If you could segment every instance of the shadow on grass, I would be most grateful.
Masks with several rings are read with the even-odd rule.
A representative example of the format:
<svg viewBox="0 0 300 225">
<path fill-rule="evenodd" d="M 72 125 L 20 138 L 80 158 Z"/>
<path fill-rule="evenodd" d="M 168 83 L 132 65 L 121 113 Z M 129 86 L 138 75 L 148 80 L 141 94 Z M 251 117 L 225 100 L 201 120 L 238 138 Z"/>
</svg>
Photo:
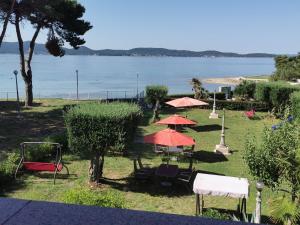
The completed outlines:
<svg viewBox="0 0 300 225">
<path fill-rule="evenodd" d="M 5 184 L 1 184 L 0 189 L 0 196 L 3 197 L 8 197 L 8 195 L 6 194 L 14 192 L 18 190 L 26 187 L 26 184 L 22 181 L 24 180 L 15 180 L 13 181 L 12 181 L 4 185 Z"/>
<path fill-rule="evenodd" d="M 65 130 L 63 116 L 63 112 L 61 108 L 56 108 L 51 110 L 42 112 L 28 111 L 21 112 L 22 118 L 18 119 L 16 113 L 5 110 L 4 115 L 0 119 L 1 121 L 0 136 L 3 139 L 0 143 L 0 150 L 4 150 L 6 151 L 19 148 L 19 143 L 26 141 L 42 141 L 46 137 L 55 134 L 59 133 Z"/>
<path fill-rule="evenodd" d="M 164 181 L 164 179 L 161 179 L 155 176 L 154 178 L 147 180 L 136 180 L 132 173 L 130 176 L 118 179 L 102 178 L 101 183 L 109 186 L 114 189 L 125 192 L 144 193 L 155 196 L 178 197 L 192 195 L 192 187 L 188 191 L 186 186 L 178 182 L 174 179 L 169 180 L 173 185 L 169 187 L 165 187 L 161 185 L 161 181 Z M 194 173 L 203 173 L 217 175 L 224 175 L 224 174 L 208 172 L 208 171 L 199 170 Z M 193 175 L 193 180 L 189 183 L 192 184 L 195 178 Z"/>
<path fill-rule="evenodd" d="M 193 153 L 193 159 L 201 162 L 210 163 L 215 163 L 228 161 L 228 160 L 225 156 L 221 154 L 217 154 L 213 152 L 205 151 L 197 151 Z"/>
<path fill-rule="evenodd" d="M 218 124 L 212 124 L 208 125 L 204 125 L 196 126 L 189 127 L 192 129 L 197 132 L 205 132 L 216 131 L 220 131 L 222 130 L 222 126 Z M 226 126 L 225 129 L 228 129 Z"/>
<path fill-rule="evenodd" d="M 0 101 L 0 110 L 5 112 L 8 113 L 13 112 L 17 110 L 18 105 L 17 101 L 13 101 L 9 100 L 10 101 Z M 24 108 L 25 105 L 24 102 L 20 102 L 21 111 L 23 107 Z M 42 103 L 38 103 L 34 102 L 33 105 L 34 107 L 42 105 L 40 104 Z"/>
</svg>

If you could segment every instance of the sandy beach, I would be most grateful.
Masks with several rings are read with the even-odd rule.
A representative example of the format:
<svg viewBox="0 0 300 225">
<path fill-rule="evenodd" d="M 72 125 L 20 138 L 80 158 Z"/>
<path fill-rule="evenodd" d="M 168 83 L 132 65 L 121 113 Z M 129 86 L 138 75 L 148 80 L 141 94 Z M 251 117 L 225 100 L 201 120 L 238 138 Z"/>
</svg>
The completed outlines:
<svg viewBox="0 0 300 225">
<path fill-rule="evenodd" d="M 202 81 L 203 83 L 212 84 L 216 84 L 233 85 L 237 85 L 244 81 L 245 80 L 257 82 L 268 82 L 268 79 L 257 78 L 241 77 L 229 77 L 225 78 L 213 78 L 203 79 Z"/>
</svg>

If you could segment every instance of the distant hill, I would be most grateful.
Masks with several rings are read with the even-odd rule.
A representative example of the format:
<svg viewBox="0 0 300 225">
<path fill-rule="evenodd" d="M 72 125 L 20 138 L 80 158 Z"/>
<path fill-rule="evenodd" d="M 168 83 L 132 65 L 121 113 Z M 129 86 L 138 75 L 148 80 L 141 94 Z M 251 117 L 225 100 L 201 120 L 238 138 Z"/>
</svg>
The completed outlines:
<svg viewBox="0 0 300 225">
<path fill-rule="evenodd" d="M 98 50 L 94 50 L 83 46 L 77 50 L 65 48 L 66 55 L 87 55 L 110 56 L 157 56 L 180 57 L 275 57 L 275 54 L 259 53 L 240 54 L 231 52 L 221 52 L 212 50 L 206 51 L 198 51 L 178 50 L 174 50 L 162 48 L 136 48 L 128 50 L 114 50 L 110 49 Z M 18 54 L 18 42 L 4 42 L 0 50 L 0 54 Z M 43 44 L 36 44 L 35 50 L 35 54 L 40 54 L 45 55 L 49 53 Z M 24 42 L 25 49 L 29 49 L 29 42 Z"/>
</svg>

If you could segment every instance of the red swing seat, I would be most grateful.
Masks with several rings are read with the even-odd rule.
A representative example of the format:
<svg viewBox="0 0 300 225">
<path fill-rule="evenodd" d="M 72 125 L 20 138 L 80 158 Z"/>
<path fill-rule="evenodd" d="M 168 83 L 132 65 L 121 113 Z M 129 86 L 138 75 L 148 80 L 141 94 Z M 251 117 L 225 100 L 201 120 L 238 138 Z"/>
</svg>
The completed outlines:
<svg viewBox="0 0 300 225">
<path fill-rule="evenodd" d="M 52 172 L 54 177 L 54 185 L 55 183 L 57 173 L 61 172 L 65 167 L 68 175 L 69 175 L 69 171 L 67 166 L 63 163 L 62 159 L 61 146 L 59 143 L 43 142 L 24 142 L 20 144 L 21 148 L 21 158 L 19 163 L 16 169 L 15 176 L 16 180 L 19 169 L 23 168 L 23 169 L 28 171 L 45 172 Z M 41 144 L 46 144 L 51 145 L 56 147 L 56 157 L 55 162 L 36 162 L 26 161 L 25 154 L 25 146 L 30 145 L 43 145 Z"/>
<path fill-rule="evenodd" d="M 59 172 L 63 169 L 63 165 L 60 163 L 57 165 L 54 163 L 35 162 L 34 162 L 23 162 L 23 168 L 29 171 L 40 171 L 55 172 L 57 168 L 58 173 Z"/>
</svg>

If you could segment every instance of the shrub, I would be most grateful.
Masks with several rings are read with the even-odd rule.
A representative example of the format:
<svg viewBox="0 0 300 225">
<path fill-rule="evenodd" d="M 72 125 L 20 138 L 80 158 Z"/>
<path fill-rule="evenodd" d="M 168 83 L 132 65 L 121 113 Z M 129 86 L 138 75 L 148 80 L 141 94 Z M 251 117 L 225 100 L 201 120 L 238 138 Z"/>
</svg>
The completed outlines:
<svg viewBox="0 0 300 225">
<path fill-rule="evenodd" d="M 47 142 L 52 142 L 61 144 L 62 148 L 62 152 L 64 153 L 69 151 L 68 144 L 68 136 L 66 131 L 53 135 L 50 136 L 45 138 L 44 141 Z"/>
<path fill-rule="evenodd" d="M 132 142 L 140 118 L 142 114 L 140 107 L 136 104 L 122 103 L 117 102 L 113 103 L 90 103 L 77 105 L 64 114 L 67 130 L 70 150 L 80 155 L 91 159 L 91 163 L 90 167 L 91 171 L 91 181 L 99 182 L 99 180 L 102 175 L 104 159 L 105 154 L 108 150 L 116 148 L 122 150 L 126 150 Z"/>
<path fill-rule="evenodd" d="M 44 143 L 46 144 L 31 146 L 27 146 L 26 149 L 26 153 L 25 151 L 26 156 L 25 156 L 27 160 L 33 161 L 37 161 L 42 162 L 49 161 L 49 159 L 52 159 L 54 154 L 56 153 L 55 147 L 51 145 Z"/>
<path fill-rule="evenodd" d="M 125 200 L 123 196 L 115 192 L 109 191 L 111 192 L 99 192 L 87 189 L 77 188 L 68 191 L 63 194 L 62 199 L 63 202 L 69 204 L 87 205 L 104 207 L 119 208 L 125 208 Z"/>
<path fill-rule="evenodd" d="M 273 131 L 271 128 L 265 128 L 264 131 L 261 144 L 257 146 L 257 140 L 254 138 L 248 138 L 246 142 L 244 158 L 251 174 L 264 182 L 268 186 L 275 188 L 279 187 L 280 183 L 285 185 L 287 193 L 290 193 L 293 200 L 300 194 L 300 182 L 299 178 L 300 164 L 300 125 L 295 122 L 283 122 L 279 128 Z"/>
<path fill-rule="evenodd" d="M 8 153 L 5 159 L 1 162 L 0 163 L 0 186 L 4 184 L 13 180 L 14 178 L 14 174 L 20 159 L 19 154 L 15 153 Z"/>
<path fill-rule="evenodd" d="M 226 94 L 222 92 L 216 92 L 216 100 L 226 100 Z M 214 93 L 209 93 L 209 97 L 213 99 L 214 97 Z"/>
<path fill-rule="evenodd" d="M 291 107 L 292 113 L 296 118 L 300 119 L 300 91 L 299 91 L 292 93 L 291 98 Z"/>
<path fill-rule="evenodd" d="M 236 86 L 234 91 L 234 95 L 237 96 L 247 99 L 254 98 L 255 89 L 256 87 L 256 83 L 251 81 L 247 81 L 245 80 L 240 84 Z"/>
<path fill-rule="evenodd" d="M 225 213 L 223 213 L 215 209 L 206 209 L 205 211 L 204 209 L 203 216 L 203 217 L 214 218 L 214 219 L 225 220 L 229 220 L 230 218 L 229 214 Z"/>
<path fill-rule="evenodd" d="M 255 95 L 256 100 L 265 102 L 271 107 L 273 107 L 278 110 L 281 107 L 285 107 L 289 104 L 290 100 L 290 95 L 295 91 L 296 91 L 300 90 L 299 87 L 292 86 L 286 83 L 278 82 L 270 82 L 268 83 L 258 83 L 256 88 Z"/>
</svg>

